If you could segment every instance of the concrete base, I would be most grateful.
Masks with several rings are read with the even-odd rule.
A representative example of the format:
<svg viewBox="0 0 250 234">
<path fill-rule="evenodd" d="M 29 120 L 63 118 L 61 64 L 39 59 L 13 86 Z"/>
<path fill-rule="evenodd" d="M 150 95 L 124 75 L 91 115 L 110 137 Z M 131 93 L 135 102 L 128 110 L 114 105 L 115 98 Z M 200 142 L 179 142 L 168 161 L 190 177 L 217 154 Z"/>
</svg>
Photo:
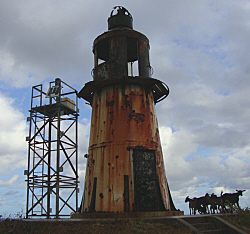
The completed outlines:
<svg viewBox="0 0 250 234">
<path fill-rule="evenodd" d="M 110 213 L 75 213 L 71 214 L 71 219 L 98 219 L 117 218 L 138 218 L 149 217 L 147 218 L 153 217 L 157 217 L 176 216 L 180 216 L 184 215 L 184 211 L 159 211 L 157 212 L 138 212 Z"/>
</svg>

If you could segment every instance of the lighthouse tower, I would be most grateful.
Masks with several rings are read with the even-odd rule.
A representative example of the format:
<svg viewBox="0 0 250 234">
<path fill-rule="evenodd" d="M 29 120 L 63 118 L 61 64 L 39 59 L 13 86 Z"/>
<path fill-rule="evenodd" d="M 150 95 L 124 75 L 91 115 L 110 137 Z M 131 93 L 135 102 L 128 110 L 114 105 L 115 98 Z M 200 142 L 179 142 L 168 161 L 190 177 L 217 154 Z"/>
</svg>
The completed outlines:
<svg viewBox="0 0 250 234">
<path fill-rule="evenodd" d="M 155 105 L 168 96 L 169 90 L 166 84 L 159 80 L 151 77 L 152 70 L 149 58 L 149 41 L 147 37 L 133 29 L 133 20 L 131 15 L 125 7 L 117 6 L 112 11 L 108 21 L 108 31 L 100 35 L 94 40 L 93 49 L 95 64 L 93 71 L 93 80 L 85 84 L 78 96 L 88 101 L 92 108 L 89 144 L 88 150 L 84 192 L 80 212 L 139 212 L 162 211 L 176 211 L 171 197 L 165 173 L 158 125 L 156 116 Z"/>
</svg>

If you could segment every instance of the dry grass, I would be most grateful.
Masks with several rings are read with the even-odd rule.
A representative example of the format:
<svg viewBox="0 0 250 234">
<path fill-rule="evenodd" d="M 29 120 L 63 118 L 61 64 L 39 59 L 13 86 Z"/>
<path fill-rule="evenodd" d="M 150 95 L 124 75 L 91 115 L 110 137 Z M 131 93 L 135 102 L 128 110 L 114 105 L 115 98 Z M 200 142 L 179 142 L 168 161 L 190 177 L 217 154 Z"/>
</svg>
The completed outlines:
<svg viewBox="0 0 250 234">
<path fill-rule="evenodd" d="M 250 208 L 246 207 L 248 208 L 234 210 L 234 212 L 237 214 L 233 215 L 227 215 L 221 217 L 225 219 L 225 220 L 233 224 L 234 225 L 247 233 L 250 233 Z"/>
<path fill-rule="evenodd" d="M 92 222 L 83 222 L 79 221 L 75 222 L 70 221 L 60 222 L 50 221 L 52 222 L 44 221 L 46 222 L 40 221 L 38 222 L 34 221 L 13 220 L 7 219 L 4 221 L 0 222 L 0 233 L 31 234 L 44 234 L 42 233 L 50 234 L 48 233 L 54 234 L 58 233 L 63 234 L 85 233 L 98 234 L 96 233 L 108 234 L 112 233 L 113 234 L 118 233 L 116 234 L 140 233 L 144 234 L 148 233 L 157 234 L 169 233 L 178 234 L 193 233 L 185 227 L 184 227 L 179 224 L 174 222 L 168 223 L 158 223 L 147 221 L 116 220 L 114 221 L 99 221 L 94 223 Z"/>
<path fill-rule="evenodd" d="M 94 234 L 100 233 L 103 234 L 127 234 L 131 233 L 133 234 L 138 233 L 144 234 L 148 233 L 157 234 L 169 233 L 178 234 L 187 234 L 192 232 L 176 220 L 175 219 L 153 220 L 149 220 L 145 221 L 141 220 L 130 220 L 120 219 L 100 220 L 95 222 L 77 221 L 38 221 L 32 220 L 26 221 L 22 219 L 22 215 L 18 215 L 13 217 L 15 219 L 8 218 L 0 222 L 0 233 L 3 234 L 58 234 L 56 233 L 65 234 L 71 234 L 80 233 L 89 234 L 87 233 Z M 250 208 L 244 208 L 246 209 L 234 211 L 235 215 L 228 215 L 220 216 L 247 233 L 250 233 Z"/>
</svg>

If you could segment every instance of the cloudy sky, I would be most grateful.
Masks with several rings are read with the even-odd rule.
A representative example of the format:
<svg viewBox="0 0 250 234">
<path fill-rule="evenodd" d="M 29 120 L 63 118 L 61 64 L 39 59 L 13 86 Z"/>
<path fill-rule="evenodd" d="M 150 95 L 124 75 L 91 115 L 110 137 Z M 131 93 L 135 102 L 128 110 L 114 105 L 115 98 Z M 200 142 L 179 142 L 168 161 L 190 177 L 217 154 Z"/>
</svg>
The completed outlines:
<svg viewBox="0 0 250 234">
<path fill-rule="evenodd" d="M 25 139 L 28 134 L 28 124 L 25 117 L 29 116 L 31 87 L 38 84 L 46 84 L 58 77 L 79 91 L 87 81 L 92 80 L 91 73 L 93 65 L 92 43 L 97 36 L 107 30 L 107 20 L 113 7 L 119 5 L 126 7 L 134 18 L 134 29 L 146 35 L 150 41 L 150 59 L 154 72 L 153 77 L 162 80 L 170 87 L 170 96 L 156 105 L 168 181 L 176 207 L 188 213 L 188 205 L 184 201 L 186 196 L 201 196 L 207 193 L 233 192 L 237 189 L 246 189 L 245 195 L 239 199 L 242 207 L 250 206 L 250 140 L 249 136 L 250 124 L 250 96 L 249 92 L 250 78 L 250 4 L 248 0 L 170 0 L 166 1 L 154 0 L 123 1 L 79 0 L 1 0 L 0 5 L 0 161 L 0 214 L 13 214 L 25 208 L 26 200 L 26 186 L 23 172 L 27 165 L 27 143 Z M 80 113 L 79 126 L 81 130 L 79 134 L 80 176 L 81 183 L 80 198 L 83 190 L 85 161 L 82 156 L 87 152 L 91 108 L 81 99 L 79 103 Z"/>
</svg>

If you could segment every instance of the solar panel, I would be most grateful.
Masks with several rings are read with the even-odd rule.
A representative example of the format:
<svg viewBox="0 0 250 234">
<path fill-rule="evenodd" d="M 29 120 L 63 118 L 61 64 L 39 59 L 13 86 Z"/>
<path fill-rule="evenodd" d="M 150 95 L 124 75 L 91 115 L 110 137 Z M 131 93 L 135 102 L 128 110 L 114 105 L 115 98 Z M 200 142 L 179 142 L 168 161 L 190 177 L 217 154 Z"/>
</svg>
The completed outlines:
<svg viewBox="0 0 250 234">
<path fill-rule="evenodd" d="M 46 94 L 46 98 L 58 97 L 60 92 L 60 87 L 58 86 L 53 86 L 49 88 Z"/>
</svg>

